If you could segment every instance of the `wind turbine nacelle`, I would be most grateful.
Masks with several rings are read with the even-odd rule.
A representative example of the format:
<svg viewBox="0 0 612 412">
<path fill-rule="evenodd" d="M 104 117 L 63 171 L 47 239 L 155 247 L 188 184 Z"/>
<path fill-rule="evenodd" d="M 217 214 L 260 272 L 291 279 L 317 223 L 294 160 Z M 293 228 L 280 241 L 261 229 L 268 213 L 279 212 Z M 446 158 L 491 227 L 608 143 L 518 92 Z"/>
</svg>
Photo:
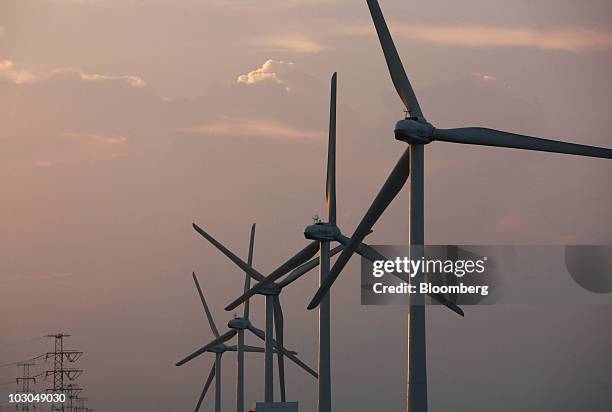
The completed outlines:
<svg viewBox="0 0 612 412">
<path fill-rule="evenodd" d="M 334 225 L 327 223 L 318 223 L 307 226 L 304 232 L 305 237 L 310 240 L 329 241 L 333 241 L 338 239 L 341 233 L 338 227 Z"/>
<path fill-rule="evenodd" d="M 233 318 L 235 319 L 231 319 L 228 323 L 228 327 L 232 329 L 236 329 L 241 330 L 248 329 L 250 325 L 250 321 L 248 319 L 240 318 Z"/>
<path fill-rule="evenodd" d="M 401 120 L 396 123 L 394 132 L 396 139 L 411 144 L 426 144 L 432 142 L 434 128 L 431 124 L 424 121 L 421 121 L 408 118 L 408 119 Z"/>
<path fill-rule="evenodd" d="M 227 346 L 224 344 L 222 343 L 208 349 L 207 348 L 207 352 L 218 353 L 223 353 L 227 351 Z"/>
</svg>

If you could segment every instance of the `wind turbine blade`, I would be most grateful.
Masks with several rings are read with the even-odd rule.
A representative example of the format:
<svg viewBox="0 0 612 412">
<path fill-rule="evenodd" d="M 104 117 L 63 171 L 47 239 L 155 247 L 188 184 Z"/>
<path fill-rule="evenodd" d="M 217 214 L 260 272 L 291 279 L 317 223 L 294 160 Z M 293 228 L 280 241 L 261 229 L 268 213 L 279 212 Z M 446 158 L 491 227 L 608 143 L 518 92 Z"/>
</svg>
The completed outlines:
<svg viewBox="0 0 612 412">
<path fill-rule="evenodd" d="M 454 312 L 463 317 L 465 316 L 464 311 L 455 303 L 447 299 L 442 295 L 437 293 L 428 293 L 428 296 L 439 303 L 445 306 Z"/>
<path fill-rule="evenodd" d="M 259 283 L 250 289 L 245 293 L 225 307 L 226 312 L 234 309 L 244 302 L 247 301 L 253 296 L 259 293 L 260 290 L 264 288 L 260 287 L 260 283 Z"/>
<path fill-rule="evenodd" d="M 244 345 L 245 349 L 245 352 L 261 353 L 265 353 L 265 348 L 247 345 Z M 290 353 L 296 355 L 297 353 L 298 352 L 292 351 L 287 351 Z M 279 352 L 275 349 L 274 348 L 273 353 L 277 353 Z M 230 347 L 231 346 L 228 346 L 228 350 Z M 236 347 L 234 346 L 233 346 L 234 348 Z"/>
<path fill-rule="evenodd" d="M 260 339 L 263 341 L 265 341 L 265 333 L 264 331 L 259 329 L 253 325 L 249 325 L 251 326 L 247 328 Z"/>
<path fill-rule="evenodd" d="M 265 349 L 261 347 L 257 347 L 248 345 L 244 345 L 244 348 L 245 352 L 262 353 L 266 352 L 265 351 Z"/>
<path fill-rule="evenodd" d="M 510 133 L 486 128 L 469 127 L 467 128 L 443 129 L 434 129 L 432 138 L 436 140 L 457 143 L 521 149 L 547 152 L 568 154 L 591 157 L 605 158 L 612 159 L 612 149 L 598 147 L 564 142 Z"/>
<path fill-rule="evenodd" d="M 220 337 L 218 330 L 216 326 L 213 318 L 206 301 L 195 272 L 192 272 L 192 276 L 194 281 L 201 301 L 210 326 L 213 333 L 216 338 Z"/>
<path fill-rule="evenodd" d="M 298 279 L 303 275 L 314 268 L 319 267 L 319 256 L 313 259 L 295 269 L 281 281 L 278 284 L 281 289 L 287 286 Z M 344 245 L 340 245 L 330 250 L 330 257 L 335 255 L 344 249 Z"/>
<path fill-rule="evenodd" d="M 326 197 L 328 213 L 328 222 L 332 224 L 336 224 L 336 167 L 335 163 L 336 153 L 336 105 L 337 83 L 337 73 L 333 73 L 331 81 L 330 114 L 328 150 L 326 189 Z"/>
<path fill-rule="evenodd" d="M 216 372 L 215 369 L 215 365 L 213 364 L 208 377 L 206 381 L 196 406 L 195 408 L 195 412 L 198 412 L 204 399 L 207 392 L 211 384 Z"/>
<path fill-rule="evenodd" d="M 225 342 L 233 337 L 237 334 L 237 331 L 232 329 L 219 337 L 219 338 L 215 339 L 206 345 L 197 350 L 180 361 L 175 366 L 180 366 L 193 359 L 205 352 L 209 349 L 214 347 L 220 344 Z"/>
<path fill-rule="evenodd" d="M 363 257 L 371 262 L 378 260 L 382 260 L 384 261 L 389 260 L 385 256 L 381 254 L 375 249 L 364 243 L 362 243 L 357 247 L 356 252 Z M 453 302 L 445 298 L 442 294 L 434 293 L 428 293 L 427 295 L 431 297 L 432 299 L 445 306 L 459 315 L 464 316 L 463 310 L 457 305 Z M 392 272 L 390 273 L 404 282 L 409 282 L 409 278 L 402 273 Z"/>
<path fill-rule="evenodd" d="M 192 225 L 195 230 L 205 238 L 219 250 L 224 254 L 238 266 L 256 280 L 261 282 L 264 278 L 264 276 L 251 267 L 232 252 L 198 226 L 197 224 L 193 223 Z"/>
<path fill-rule="evenodd" d="M 399 192 L 405 184 L 409 174 L 409 148 L 407 148 L 397 163 L 368 210 L 357 227 L 350 240 L 336 261 L 329 274 L 324 280 L 322 284 L 309 304 L 307 308 L 311 310 L 317 307 L 332 285 L 357 248 L 382 214 Z"/>
<path fill-rule="evenodd" d="M 277 350 L 283 351 L 284 356 L 288 357 L 292 361 L 314 377 L 318 379 L 318 375 L 316 371 L 315 371 L 298 358 L 293 351 L 289 351 L 284 348 L 279 347 L 273 339 L 273 343 Z M 249 328 L 249 330 L 262 340 L 265 341 L 265 332 L 259 329 L 252 325 Z"/>
<path fill-rule="evenodd" d="M 251 234 L 249 246 L 248 260 L 247 263 L 252 268 L 253 254 L 254 243 L 255 233 L 255 228 L 256 224 L 254 222 L 251 229 Z M 244 304 L 243 314 L 243 318 L 248 319 L 250 310 L 250 300 L 246 300 Z M 248 273 L 246 273 L 245 277 L 244 294 L 250 289 L 250 277 Z"/>
<path fill-rule="evenodd" d="M 319 250 L 319 241 L 313 241 L 300 251 L 280 266 L 269 275 L 252 288 L 245 294 L 235 300 L 226 307 L 225 310 L 232 310 L 243 302 L 259 292 L 290 271 L 312 258 Z"/>
<path fill-rule="evenodd" d="M 377 0 L 367 0 L 368 5 L 378 36 L 385 58 L 392 81 L 398 94 L 412 117 L 423 119 L 424 118 L 414 91 L 407 76 L 398 53 L 393 42 L 392 38 Z"/>
<path fill-rule="evenodd" d="M 283 336 L 284 332 L 284 322 L 282 309 L 279 296 L 275 295 L 273 298 L 274 312 L 274 320 L 276 331 L 276 339 L 280 348 L 284 348 L 284 340 Z M 284 363 L 284 355 L 282 350 L 277 351 L 280 389 L 281 402 L 286 402 L 285 374 Z"/>
</svg>

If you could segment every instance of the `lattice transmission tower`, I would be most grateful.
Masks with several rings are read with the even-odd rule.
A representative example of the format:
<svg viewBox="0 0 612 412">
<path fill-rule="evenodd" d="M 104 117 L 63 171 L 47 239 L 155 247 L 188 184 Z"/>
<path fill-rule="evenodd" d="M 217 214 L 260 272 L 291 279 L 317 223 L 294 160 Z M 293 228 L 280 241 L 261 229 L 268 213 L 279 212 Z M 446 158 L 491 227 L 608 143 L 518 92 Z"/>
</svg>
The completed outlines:
<svg viewBox="0 0 612 412">
<path fill-rule="evenodd" d="M 31 383 L 35 383 L 35 377 L 30 375 L 30 367 L 36 365 L 33 363 L 24 362 L 16 364 L 24 369 L 21 377 L 16 378 L 17 384 L 22 386 L 18 391 L 18 393 L 25 394 L 31 393 Z M 17 404 L 17 410 L 22 411 L 30 411 L 30 408 L 36 407 L 27 402 Z"/>
<path fill-rule="evenodd" d="M 84 370 L 75 368 L 67 368 L 64 366 L 65 360 L 68 363 L 74 363 L 82 356 L 83 352 L 74 350 L 65 350 L 63 344 L 63 339 L 71 335 L 60 333 L 47 336 L 54 339 L 54 351 L 46 353 L 46 359 L 53 358 L 53 370 L 46 370 L 46 377 L 53 376 L 53 387 L 46 390 L 55 394 L 65 394 L 67 402 L 52 404 L 52 411 L 59 411 L 63 412 L 70 411 L 67 407 L 70 394 L 70 387 L 65 384 L 65 379 L 72 381 L 76 380 Z"/>
</svg>

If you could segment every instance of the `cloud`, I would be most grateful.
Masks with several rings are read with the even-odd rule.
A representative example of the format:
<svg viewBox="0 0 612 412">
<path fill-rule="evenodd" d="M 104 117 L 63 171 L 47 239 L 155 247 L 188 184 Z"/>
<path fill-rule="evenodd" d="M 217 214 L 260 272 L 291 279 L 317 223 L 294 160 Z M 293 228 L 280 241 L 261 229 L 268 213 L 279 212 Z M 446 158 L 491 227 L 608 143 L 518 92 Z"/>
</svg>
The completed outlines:
<svg viewBox="0 0 612 412">
<path fill-rule="evenodd" d="M 129 139 L 126 136 L 114 134 L 71 132 L 64 132 L 54 136 L 51 143 L 56 146 L 56 150 L 47 150 L 42 157 L 29 161 L 19 163 L 12 167 L 41 168 L 51 167 L 68 163 L 88 162 L 115 159 L 127 155 Z"/>
<path fill-rule="evenodd" d="M 17 69 L 13 61 L 7 60 L 0 60 L 0 79 L 6 79 L 16 84 L 28 83 L 34 81 L 35 77 L 31 72 L 21 69 Z"/>
<path fill-rule="evenodd" d="M 127 143 L 128 139 L 124 136 L 115 134 L 84 133 L 70 132 L 61 133 L 63 137 L 70 139 L 92 142 L 98 145 L 121 145 Z"/>
<path fill-rule="evenodd" d="M 281 79 L 282 75 L 293 69 L 295 63 L 275 60 L 267 60 L 262 66 L 246 74 L 240 75 L 237 79 L 238 83 L 248 84 L 265 83 L 263 82 L 274 83 L 281 85 L 285 85 L 287 91 L 289 91 L 289 87 L 287 87 L 285 81 Z"/>
<path fill-rule="evenodd" d="M 110 75 L 90 74 L 80 73 L 80 79 L 88 81 L 102 81 L 115 80 L 124 81 L 131 86 L 136 87 L 142 87 L 146 86 L 145 81 L 141 78 L 137 76 L 128 75 L 124 75 L 114 76 Z"/>
<path fill-rule="evenodd" d="M 49 77 L 60 75 L 75 73 L 81 80 L 86 81 L 98 82 L 107 81 L 117 81 L 124 82 L 133 87 L 142 87 L 146 86 L 146 82 L 141 77 L 133 75 L 111 75 L 91 73 L 86 73 L 78 68 L 63 68 L 59 69 L 56 69 L 52 71 Z"/>
<path fill-rule="evenodd" d="M 91 73 L 86 73 L 78 68 L 60 68 L 52 70 L 50 72 L 38 75 L 29 70 L 18 68 L 14 62 L 10 60 L 0 60 L 0 79 L 6 79 L 16 84 L 32 83 L 33 82 L 67 74 L 76 74 L 82 81 L 122 81 L 134 87 L 142 87 L 146 86 L 146 82 L 140 77 L 132 75 L 111 75 Z"/>
<path fill-rule="evenodd" d="M 72 132 L 65 132 L 60 134 L 60 138 L 70 143 L 71 149 L 66 151 L 60 162 L 70 161 L 101 160 L 114 159 L 123 156 L 127 154 L 129 141 L 126 136 L 112 133 L 94 133 Z"/>
<path fill-rule="evenodd" d="M 477 47 L 527 47 L 548 50 L 553 50 L 577 53 L 584 53 L 604 50 L 612 48 L 612 33 L 577 27 L 573 28 L 554 28 L 538 30 L 518 27 L 496 27 L 476 25 L 438 25 L 414 23 L 393 25 L 394 29 L 393 34 L 396 38 L 401 38 L 424 41 L 436 44 Z M 349 28 L 345 32 L 349 34 L 357 34 L 374 33 L 372 28 L 365 29 L 361 26 L 357 28 Z"/>
<path fill-rule="evenodd" d="M 277 36 L 261 37 L 253 40 L 253 45 L 260 46 L 268 50 L 278 52 L 287 52 L 304 54 L 311 53 L 317 53 L 324 49 L 322 45 L 306 37 L 300 36 L 280 35 L 282 36 Z"/>
<path fill-rule="evenodd" d="M 493 76 L 485 74 L 478 72 L 473 72 L 472 75 L 486 82 L 492 82 L 497 81 L 497 78 Z"/>
<path fill-rule="evenodd" d="M 276 138 L 299 139 L 317 139 L 323 136 L 323 132 L 319 132 L 297 128 L 285 125 L 276 120 L 258 119 L 241 119 L 228 117 L 220 121 L 208 123 L 208 124 L 180 130 L 185 133 L 202 134 L 208 134 L 224 136 L 245 137 L 261 137 Z"/>
</svg>

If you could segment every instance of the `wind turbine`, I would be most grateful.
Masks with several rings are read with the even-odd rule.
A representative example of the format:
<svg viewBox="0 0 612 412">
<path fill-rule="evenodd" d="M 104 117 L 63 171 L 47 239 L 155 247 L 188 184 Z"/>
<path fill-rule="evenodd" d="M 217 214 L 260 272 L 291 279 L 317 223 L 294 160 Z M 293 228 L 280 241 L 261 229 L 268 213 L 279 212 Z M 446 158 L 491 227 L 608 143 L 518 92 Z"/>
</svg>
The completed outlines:
<svg viewBox="0 0 612 412">
<path fill-rule="evenodd" d="M 282 287 L 276 284 L 272 284 L 260 292 L 265 296 L 265 309 L 266 325 L 265 332 L 256 328 L 246 319 L 235 319 L 229 323 L 234 322 L 234 326 L 249 330 L 265 342 L 265 355 L 264 370 L 265 402 L 274 402 L 273 374 L 273 358 L 274 348 L 277 349 L 281 401 L 285 403 L 286 397 L 284 367 L 284 356 L 288 358 L 314 377 L 318 379 L 318 374 L 291 352 L 284 350 L 284 318 L 280 301 L 279 294 Z M 251 264 L 245 262 L 200 227 L 194 223 L 193 228 L 237 265 L 249 276 L 259 281 L 265 280 L 264 276 L 253 268 Z M 285 274 L 306 262 L 316 253 L 311 244 L 305 248 L 278 268 L 273 273 L 277 272 Z M 203 347 L 185 359 L 188 360 L 206 351 Z M 245 279 L 245 294 L 248 290 L 249 281 Z M 275 325 L 277 341 L 273 338 Z M 226 339 L 233 337 L 235 333 Z M 249 306 L 245 303 L 245 308 Z"/>
<path fill-rule="evenodd" d="M 358 226 L 350 240 L 336 261 L 331 271 L 307 307 L 312 310 L 323 301 L 331 286 L 361 242 L 404 185 L 410 175 L 409 243 L 413 252 L 424 245 L 424 146 L 434 141 L 512 148 L 612 159 L 612 149 L 563 142 L 511 133 L 491 129 L 474 127 L 447 129 L 438 129 L 426 121 L 396 49 L 377 0 L 366 0 L 368 5 L 393 83 L 410 116 L 397 122 L 394 130 L 395 138 L 409 144 Z M 411 300 L 409 320 L 408 377 L 408 411 L 427 411 L 427 402 L 425 327 L 425 309 L 422 303 L 422 296 L 417 295 Z"/>
<path fill-rule="evenodd" d="M 318 259 L 314 259 L 297 268 L 280 282 L 276 283 L 284 274 L 280 272 L 270 275 L 227 306 L 225 310 L 232 310 L 256 294 L 265 294 L 268 290 L 277 288 L 279 291 L 296 280 L 311 269 L 319 265 L 320 282 L 321 286 L 329 273 L 331 256 L 343 250 L 344 246 L 350 243 L 350 239 L 342 234 L 336 223 L 336 169 L 335 165 L 336 149 L 336 114 L 337 74 L 334 73 L 331 80 L 329 136 L 326 182 L 326 193 L 328 222 L 318 222 L 306 228 L 304 234 L 307 239 L 319 242 L 320 255 Z M 318 371 L 319 376 L 318 389 L 318 412 L 331 412 L 331 396 L 330 315 L 330 308 L 329 295 L 327 295 L 323 304 L 319 306 L 319 326 Z M 357 245 L 356 251 L 365 258 L 371 261 L 388 259 L 363 242 Z M 428 295 L 463 317 L 463 312 L 459 307 L 438 293 Z M 341 245 L 330 250 L 331 241 L 338 241 Z M 409 278 L 400 274 L 394 273 L 394 275 L 407 282 Z"/>
<path fill-rule="evenodd" d="M 240 372 L 243 367 L 243 360 L 244 352 L 263 352 L 263 349 L 244 345 L 244 341 L 239 336 L 238 346 L 235 345 L 229 346 L 224 343 L 230 339 L 237 333 L 236 330 L 232 329 L 223 335 L 220 335 L 209 309 L 201 289 L 195 273 L 193 273 L 193 278 L 201 300 L 212 332 L 216 338 L 204 347 L 202 352 L 210 352 L 215 354 L 215 361 L 211 369 L 195 408 L 196 412 L 199 410 L 205 396 L 212 382 L 215 377 L 215 412 L 221 412 L 221 366 L 222 356 L 225 352 L 230 351 L 238 352 L 238 364 L 239 376 L 238 381 L 237 406 L 239 403 L 240 393 L 243 393 L 242 382 L 242 375 Z M 176 364 L 178 367 L 194 358 L 193 357 L 181 361 Z M 237 409 L 242 412 L 245 411 L 243 406 L 243 409 Z"/>
<path fill-rule="evenodd" d="M 319 264 L 320 270 L 320 284 L 329 273 L 330 257 L 342 250 L 343 246 L 338 246 L 331 251 L 330 247 L 331 241 L 338 241 L 343 244 L 348 242 L 348 238 L 342 235 L 336 224 L 335 156 L 336 138 L 336 107 L 337 85 L 337 73 L 333 73 L 331 81 L 329 137 L 326 185 L 326 198 L 329 223 L 316 222 L 306 228 L 305 237 L 313 241 L 320 253 L 319 258 L 306 263 L 297 268 L 282 281 L 277 283 L 275 282 L 287 273 L 279 272 L 273 273 L 261 281 L 252 289 L 228 305 L 225 310 L 232 310 L 242 303 L 247 302 L 254 294 L 265 294 L 269 290 L 276 290 L 278 294 L 285 287 Z M 331 412 L 331 365 L 330 342 L 330 305 L 328 297 L 319 309 L 318 375 L 318 412 Z M 279 299 L 277 294 L 275 299 Z"/>
<path fill-rule="evenodd" d="M 244 331 L 248 330 L 264 341 L 265 333 L 253 325 L 249 319 L 250 310 L 248 301 L 244 304 L 242 317 L 236 317 L 228 322 L 228 331 L 222 335 L 220 335 L 206 301 L 195 273 L 193 273 L 193 279 L 195 284 L 207 318 L 215 339 L 202 347 L 176 364 L 180 366 L 205 352 L 215 353 L 215 361 L 198 402 L 195 410 L 198 411 L 212 380 L 216 375 L 216 383 L 215 410 L 220 410 L 221 387 L 220 382 L 222 354 L 228 351 L 237 351 L 237 377 L 236 408 L 237 412 L 244 412 L 244 352 L 251 352 L 263 353 L 265 349 L 244 344 Z M 272 352 L 276 352 L 279 357 L 286 356 L 309 372 L 314 372 L 296 357 L 296 352 L 286 350 L 281 343 L 271 340 Z M 252 264 L 255 229 L 255 224 L 252 224 L 248 260 L 248 265 Z M 238 344 L 231 346 L 224 344 L 238 334 Z M 250 286 L 250 278 L 248 273 L 245 277 L 244 291 L 248 290 Z"/>
</svg>

